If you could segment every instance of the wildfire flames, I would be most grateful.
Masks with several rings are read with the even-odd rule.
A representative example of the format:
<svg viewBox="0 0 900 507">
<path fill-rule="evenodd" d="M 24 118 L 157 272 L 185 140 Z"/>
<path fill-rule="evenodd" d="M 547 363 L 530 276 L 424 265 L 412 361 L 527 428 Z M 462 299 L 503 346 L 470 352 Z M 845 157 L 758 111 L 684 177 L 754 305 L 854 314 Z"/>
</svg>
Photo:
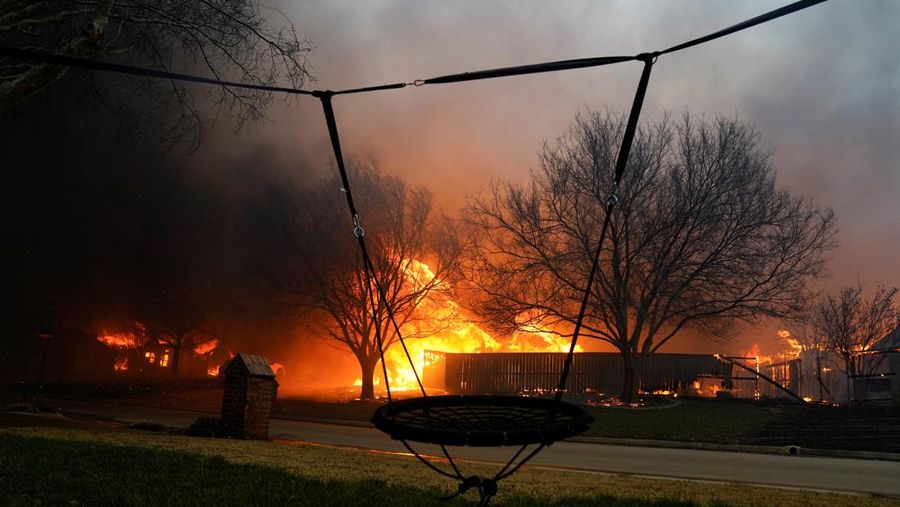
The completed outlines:
<svg viewBox="0 0 900 507">
<path fill-rule="evenodd" d="M 568 352 L 570 339 L 535 328 L 514 335 L 505 343 L 501 343 L 476 323 L 466 318 L 466 313 L 453 298 L 440 295 L 426 299 L 419 308 L 422 313 L 429 316 L 427 322 L 408 326 L 403 329 L 404 336 L 414 336 L 425 334 L 423 330 L 434 331 L 421 338 L 404 340 L 416 371 L 421 375 L 431 358 L 425 352 L 429 350 L 456 353 L 489 352 Z M 388 378 L 392 390 L 409 390 L 418 388 L 414 372 L 401 345 L 397 342 L 386 351 L 385 357 L 388 367 Z M 410 260 L 407 267 L 407 279 L 414 285 L 434 278 L 434 274 L 428 265 L 417 260 Z M 380 380 L 375 378 L 374 384 L 379 386 Z M 576 346 L 577 353 L 583 350 L 580 346 Z M 361 378 L 354 385 L 361 385 Z"/>
<path fill-rule="evenodd" d="M 775 353 L 774 355 L 762 355 L 759 344 L 753 344 L 751 348 L 740 352 L 740 356 L 756 358 L 759 364 L 763 365 L 798 358 L 804 349 L 803 345 L 796 339 L 791 337 L 790 331 L 783 329 L 777 331 L 776 335 L 786 343 L 788 348 Z"/>
<path fill-rule="evenodd" d="M 100 342 L 119 351 L 113 365 L 113 372 L 127 372 L 129 369 L 128 351 L 141 348 L 146 345 L 147 340 L 145 328 L 139 323 L 137 323 L 134 330 L 130 331 L 115 333 L 111 333 L 104 330 L 99 333 L 96 338 Z"/>
<path fill-rule="evenodd" d="M 153 368 L 172 368 L 173 350 L 165 340 L 151 341 L 146 327 L 139 322 L 134 322 L 131 330 L 113 333 L 104 330 L 97 334 L 96 340 L 117 351 L 116 357 L 113 364 L 113 371 L 117 373 L 124 373 L 132 370 L 136 373 L 152 371 Z M 195 344 L 191 350 L 197 355 L 209 360 L 219 344 L 219 339 L 208 337 L 204 341 Z M 219 366 L 210 366 L 206 371 L 208 375 L 214 376 L 218 374 Z"/>
<path fill-rule="evenodd" d="M 211 339 L 204 342 L 197 344 L 194 348 L 195 354 L 203 356 L 212 353 L 218 346 L 218 339 Z"/>
<path fill-rule="evenodd" d="M 146 343 L 146 335 L 141 325 L 137 331 L 132 331 L 116 333 L 109 333 L 104 330 L 97 336 L 97 340 L 113 348 L 122 349 L 135 349 L 143 347 Z"/>
<path fill-rule="evenodd" d="M 122 358 L 118 358 L 114 363 L 114 371 L 128 371 L 128 360 L 127 356 Z"/>
</svg>

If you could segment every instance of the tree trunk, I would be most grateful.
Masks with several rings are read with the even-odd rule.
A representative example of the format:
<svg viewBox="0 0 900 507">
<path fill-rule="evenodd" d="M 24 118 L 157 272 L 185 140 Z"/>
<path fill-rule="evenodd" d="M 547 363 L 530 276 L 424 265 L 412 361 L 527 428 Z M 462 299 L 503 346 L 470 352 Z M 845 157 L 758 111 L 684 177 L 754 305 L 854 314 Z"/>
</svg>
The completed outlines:
<svg viewBox="0 0 900 507">
<path fill-rule="evenodd" d="M 859 369 L 855 360 L 852 356 L 848 364 L 849 366 L 848 370 L 850 373 L 850 378 L 852 378 L 853 398 L 855 401 L 860 402 L 865 399 L 865 383 L 868 379 L 861 381 L 859 377 L 860 373 Z"/>
<path fill-rule="evenodd" d="M 360 365 L 362 384 L 360 394 L 360 400 L 370 400 L 375 399 L 374 386 L 374 374 L 375 368 L 378 363 L 377 359 L 358 357 Z"/>
<path fill-rule="evenodd" d="M 846 386 L 848 402 L 854 401 L 854 394 L 851 388 L 851 375 L 853 374 L 852 369 L 852 364 L 851 360 L 846 357 L 844 359 L 845 364 Z"/>
<path fill-rule="evenodd" d="M 815 357 L 816 361 L 815 369 L 816 367 L 816 379 L 818 383 L 819 397 L 819 401 L 824 401 L 823 386 L 823 382 L 821 374 L 822 372 L 820 351 L 817 348 Z"/>
<path fill-rule="evenodd" d="M 637 402 L 638 398 L 638 391 L 640 382 L 636 355 L 629 351 L 622 352 L 623 364 L 623 386 L 621 396 L 621 402 L 628 404 Z"/>
<path fill-rule="evenodd" d="M 181 357 L 181 351 L 183 344 L 183 339 L 180 338 L 175 341 L 175 345 L 173 346 L 171 359 L 170 366 L 170 374 L 172 378 L 177 378 L 178 376 Z"/>
</svg>

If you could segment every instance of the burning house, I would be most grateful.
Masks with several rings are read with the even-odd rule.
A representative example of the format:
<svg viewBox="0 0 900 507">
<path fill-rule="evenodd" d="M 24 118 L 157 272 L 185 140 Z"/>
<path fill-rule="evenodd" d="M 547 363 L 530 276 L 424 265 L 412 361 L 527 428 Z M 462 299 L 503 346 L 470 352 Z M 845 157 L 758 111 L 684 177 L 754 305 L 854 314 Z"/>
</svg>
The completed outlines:
<svg viewBox="0 0 900 507">
<path fill-rule="evenodd" d="M 115 356 L 110 368 L 113 374 L 122 378 L 155 378 L 171 375 L 177 359 L 179 375 L 185 377 L 217 376 L 221 365 L 230 358 L 221 356 L 228 353 L 218 348 L 218 339 L 208 338 L 195 344 L 187 350 L 181 350 L 177 355 L 174 346 L 163 340 L 152 340 L 143 324 L 136 323 L 130 330 L 114 333 L 103 331 L 96 336 L 96 340 L 115 352 Z"/>
</svg>

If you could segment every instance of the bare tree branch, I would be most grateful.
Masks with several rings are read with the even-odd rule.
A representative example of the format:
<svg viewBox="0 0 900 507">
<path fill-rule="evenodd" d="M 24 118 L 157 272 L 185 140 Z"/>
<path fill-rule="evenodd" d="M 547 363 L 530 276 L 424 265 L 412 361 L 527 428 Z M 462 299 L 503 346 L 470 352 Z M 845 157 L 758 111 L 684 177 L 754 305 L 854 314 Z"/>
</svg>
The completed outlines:
<svg viewBox="0 0 900 507">
<path fill-rule="evenodd" d="M 340 343 L 354 353 L 360 364 L 363 382 L 361 397 L 374 397 L 373 375 L 380 358 L 376 335 L 380 330 L 385 352 L 400 339 L 387 314 L 389 305 L 405 339 L 429 336 L 444 330 L 450 322 L 434 319 L 445 297 L 450 294 L 452 282 L 460 278 L 459 259 L 464 245 L 451 222 L 433 211 L 431 195 L 422 189 L 410 188 L 397 179 L 381 175 L 376 168 L 354 166 L 351 177 L 355 200 L 360 211 L 375 274 L 385 292 L 386 300 L 380 298 L 363 271 L 362 259 L 338 190 L 342 186 L 336 178 L 326 179 L 285 202 L 275 203 L 284 225 L 280 233 L 288 249 L 275 255 L 286 263 L 271 268 L 280 282 L 275 296 L 288 300 L 302 311 L 310 311 L 317 315 L 320 337 Z"/>
<path fill-rule="evenodd" d="M 9 1 L 0 6 L 0 43 L 87 58 L 100 58 L 154 68 L 200 69 L 217 77 L 260 84 L 283 84 L 297 88 L 310 78 L 306 56 L 311 50 L 311 44 L 298 36 L 293 24 L 282 15 L 279 26 L 271 26 L 257 2 L 249 0 L 163 0 L 151 2 L 128 0 L 48 0 L 39 2 Z M 69 73 L 66 67 L 0 58 L 0 114 L 27 100 L 63 78 L 73 84 L 90 82 L 88 97 L 101 99 L 98 103 L 117 104 L 117 113 L 127 110 L 133 124 L 141 124 L 139 118 L 148 114 L 146 104 L 162 104 L 164 111 L 171 102 L 180 111 L 167 118 L 171 123 L 170 142 L 189 140 L 194 147 L 199 139 L 201 123 L 200 110 L 214 118 L 221 113 L 228 113 L 235 127 L 239 129 L 245 121 L 261 119 L 272 94 L 251 90 L 237 90 L 223 87 L 201 93 L 209 98 L 207 106 L 181 85 L 166 85 L 145 80 L 139 87 L 126 77 L 105 75 L 102 81 L 86 71 Z"/>
<path fill-rule="evenodd" d="M 824 253 L 834 245 L 833 213 L 777 187 L 768 154 L 758 148 L 758 132 L 736 119 L 720 118 L 712 122 L 698 122 L 687 114 L 676 124 L 668 118 L 639 130 L 619 193 L 622 199 L 612 212 L 610 229 L 585 320 L 588 334 L 619 348 L 626 362 L 625 399 L 634 398 L 639 386 L 634 363 L 640 355 L 655 352 L 688 327 L 713 336 L 725 336 L 735 320 L 751 321 L 761 316 L 783 316 L 796 311 L 810 279 L 824 274 Z M 494 185 L 488 194 L 470 200 L 466 218 L 477 233 L 477 249 L 467 261 L 473 285 L 489 294 L 476 304 L 480 315 L 501 329 L 513 331 L 529 325 L 571 334 L 590 266 L 613 174 L 615 157 L 624 122 L 616 113 L 589 112 L 578 116 L 569 131 L 554 143 L 545 145 L 540 154 L 540 167 L 527 186 L 511 184 Z"/>
</svg>

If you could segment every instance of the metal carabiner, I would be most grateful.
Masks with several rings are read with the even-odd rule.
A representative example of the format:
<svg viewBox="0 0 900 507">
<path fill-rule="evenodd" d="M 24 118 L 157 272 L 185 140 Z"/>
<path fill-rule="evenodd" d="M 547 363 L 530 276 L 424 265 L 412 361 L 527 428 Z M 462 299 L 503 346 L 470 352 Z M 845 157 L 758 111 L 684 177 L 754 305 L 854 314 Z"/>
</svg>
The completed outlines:
<svg viewBox="0 0 900 507">
<path fill-rule="evenodd" d="M 364 237 L 365 233 L 364 229 L 361 227 L 359 217 L 357 214 L 354 214 L 352 219 L 354 227 L 353 229 L 353 233 L 356 238 L 360 238 Z"/>
</svg>

